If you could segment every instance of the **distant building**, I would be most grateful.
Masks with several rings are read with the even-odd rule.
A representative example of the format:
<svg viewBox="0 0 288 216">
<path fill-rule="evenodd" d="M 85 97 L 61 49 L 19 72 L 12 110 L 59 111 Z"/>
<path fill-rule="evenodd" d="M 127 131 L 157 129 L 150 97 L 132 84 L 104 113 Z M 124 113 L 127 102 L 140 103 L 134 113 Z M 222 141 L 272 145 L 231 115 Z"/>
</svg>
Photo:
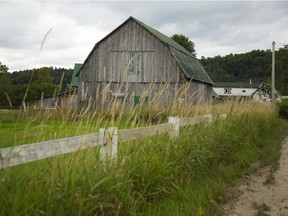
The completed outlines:
<svg viewBox="0 0 288 216">
<path fill-rule="evenodd" d="M 89 105 L 95 110 L 108 106 L 113 99 L 125 102 L 126 106 L 136 106 L 141 100 L 149 103 L 157 94 L 161 93 L 157 100 L 158 104 L 167 106 L 173 102 L 173 100 L 178 99 L 177 94 L 183 86 L 188 86 L 186 95 L 179 99 L 194 103 L 203 103 L 209 100 L 213 82 L 200 63 L 194 56 L 170 38 L 131 16 L 127 20 L 96 44 L 84 62 L 78 73 L 78 103 L 80 109 Z"/>
<path fill-rule="evenodd" d="M 72 89 L 78 88 L 78 77 L 77 75 L 79 71 L 82 66 L 83 65 L 79 63 L 75 63 L 74 66 L 74 67 L 71 80 L 71 85 Z"/>
<path fill-rule="evenodd" d="M 235 97 L 250 98 L 254 100 L 261 100 L 265 99 L 265 95 L 262 93 L 260 89 L 262 85 L 261 83 L 254 83 L 234 82 L 215 82 L 213 88 L 213 92 L 212 96 L 222 98 Z"/>
<path fill-rule="evenodd" d="M 58 95 L 58 106 L 62 108 L 77 108 L 78 82 L 78 77 L 76 76 L 79 71 L 80 67 L 81 69 L 82 64 L 76 63 L 75 62 L 73 71 L 70 86 L 71 84 L 71 89 L 66 91 L 59 94 Z"/>
</svg>

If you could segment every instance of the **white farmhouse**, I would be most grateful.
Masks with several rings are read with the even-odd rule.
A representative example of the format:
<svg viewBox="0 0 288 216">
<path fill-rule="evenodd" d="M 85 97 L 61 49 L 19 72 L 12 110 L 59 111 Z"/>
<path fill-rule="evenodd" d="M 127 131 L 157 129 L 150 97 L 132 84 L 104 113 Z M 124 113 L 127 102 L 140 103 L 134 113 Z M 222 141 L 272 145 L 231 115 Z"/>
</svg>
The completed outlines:
<svg viewBox="0 0 288 216">
<path fill-rule="evenodd" d="M 218 97 L 222 98 L 227 97 L 237 97 L 250 98 L 254 100 L 263 100 L 264 98 L 264 94 L 262 93 L 260 89 L 262 85 L 262 83 L 257 83 L 231 82 L 215 82 L 213 88 L 214 94 Z"/>
</svg>

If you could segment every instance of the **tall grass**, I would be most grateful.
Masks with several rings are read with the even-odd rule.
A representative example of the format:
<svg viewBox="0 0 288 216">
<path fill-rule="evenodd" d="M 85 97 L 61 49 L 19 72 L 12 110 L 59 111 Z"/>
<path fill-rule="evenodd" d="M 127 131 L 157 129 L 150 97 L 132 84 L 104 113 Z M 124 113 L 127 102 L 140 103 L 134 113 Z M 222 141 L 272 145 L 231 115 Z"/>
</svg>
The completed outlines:
<svg viewBox="0 0 288 216">
<path fill-rule="evenodd" d="M 255 171 L 258 167 L 276 164 L 279 157 L 280 143 L 286 134 L 288 123 L 278 118 L 274 106 L 262 103 L 256 103 L 249 101 L 236 101 L 212 106 L 213 105 L 196 106 L 177 109 L 155 107 L 151 108 L 145 107 L 132 109 L 129 113 L 119 110 L 95 113 L 84 110 L 80 112 L 59 110 L 38 110 L 34 113 L 19 115 L 16 122 L 22 121 L 25 133 L 29 132 L 33 127 L 38 127 L 37 132 L 51 121 L 53 125 L 46 134 L 64 131 L 70 125 L 69 132 L 75 127 L 75 133 L 79 133 L 80 129 L 85 128 L 84 133 L 112 123 L 117 126 L 128 127 L 166 122 L 169 115 L 190 116 L 212 113 L 215 117 L 221 113 L 228 113 L 227 120 L 217 120 L 213 123 L 181 128 L 179 140 L 170 140 L 168 134 L 131 142 L 121 143 L 118 148 L 118 159 L 103 173 L 99 159 L 99 148 L 94 148 L 80 151 L 70 154 L 0 170 L 0 215 L 221 215 L 221 209 L 217 206 L 229 199 L 229 188 L 239 183 L 244 176 Z M 13 115 L 1 121 L 1 128 L 7 124 L 16 124 Z M 30 126 L 24 125 L 27 121 Z"/>
<path fill-rule="evenodd" d="M 159 102 L 165 91 L 170 83 L 165 83 L 161 85 L 159 90 L 151 99 L 148 106 L 143 100 L 148 94 L 148 90 L 143 92 L 141 96 L 141 100 L 139 106 L 133 106 L 133 98 L 134 94 L 128 95 L 129 84 L 125 87 L 122 82 L 115 90 L 120 93 L 123 87 L 126 95 L 123 101 L 117 99 L 109 96 L 111 82 L 101 91 L 97 89 L 96 95 L 101 97 L 101 108 L 96 111 L 90 111 L 94 109 L 92 100 L 89 98 L 87 105 L 80 110 L 72 109 L 63 109 L 58 106 L 58 99 L 54 97 L 55 104 L 55 108 L 51 109 L 46 109 L 41 106 L 39 109 L 34 109 L 25 105 L 26 92 L 23 101 L 25 108 L 24 110 L 5 112 L 5 114 L 0 116 L 0 148 L 48 140 L 80 135 L 81 134 L 98 132 L 101 127 L 109 127 L 128 128 L 160 123 L 168 121 L 168 117 L 174 115 L 196 115 L 195 110 L 187 112 L 192 107 L 186 103 L 177 104 L 177 99 L 173 100 L 171 106 L 162 106 Z M 177 91 L 177 96 L 186 95 L 189 85 L 185 85 Z M 153 89 L 156 83 L 152 83 L 149 89 Z M 88 92 L 86 90 L 85 97 L 87 97 Z"/>
</svg>

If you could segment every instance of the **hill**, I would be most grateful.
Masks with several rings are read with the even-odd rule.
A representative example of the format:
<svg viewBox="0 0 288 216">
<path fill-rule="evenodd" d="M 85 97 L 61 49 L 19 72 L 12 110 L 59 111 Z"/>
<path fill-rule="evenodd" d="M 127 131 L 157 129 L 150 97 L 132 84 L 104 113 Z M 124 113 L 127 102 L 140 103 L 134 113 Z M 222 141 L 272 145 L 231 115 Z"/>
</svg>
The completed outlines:
<svg viewBox="0 0 288 216">
<path fill-rule="evenodd" d="M 230 54 L 222 57 L 222 56 L 209 57 L 209 58 L 202 57 L 201 62 L 203 66 L 210 76 L 214 82 L 249 82 L 250 78 L 254 82 L 261 82 L 269 84 L 271 83 L 271 76 L 272 54 L 271 50 L 253 50 L 253 51 L 241 54 Z M 276 89 L 283 95 L 288 95 L 288 49 L 280 48 L 275 54 L 276 63 L 275 66 L 276 70 L 275 75 L 275 81 Z"/>
</svg>

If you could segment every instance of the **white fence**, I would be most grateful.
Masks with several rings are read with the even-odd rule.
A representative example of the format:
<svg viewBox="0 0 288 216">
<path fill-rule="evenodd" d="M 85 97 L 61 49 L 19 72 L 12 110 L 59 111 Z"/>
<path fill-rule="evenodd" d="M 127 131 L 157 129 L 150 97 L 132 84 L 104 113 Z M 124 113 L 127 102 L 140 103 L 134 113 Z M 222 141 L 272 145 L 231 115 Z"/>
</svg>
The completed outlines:
<svg viewBox="0 0 288 216">
<path fill-rule="evenodd" d="M 204 122 L 212 122 L 212 115 L 205 115 L 191 118 L 187 118 L 169 117 L 168 123 L 164 124 L 131 129 L 126 129 L 120 130 L 112 127 L 107 129 L 101 128 L 99 133 L 95 133 L 91 134 L 66 138 L 30 144 L 21 145 L 19 146 L 0 149 L 0 169 L 30 162 L 68 153 L 97 146 L 101 146 L 100 155 L 101 160 L 114 159 L 117 157 L 117 146 L 119 142 L 122 142 L 136 140 L 168 132 L 172 138 L 177 138 L 179 135 L 179 127 L 198 124 Z M 227 116 L 223 114 L 219 117 L 223 119 Z"/>
</svg>

